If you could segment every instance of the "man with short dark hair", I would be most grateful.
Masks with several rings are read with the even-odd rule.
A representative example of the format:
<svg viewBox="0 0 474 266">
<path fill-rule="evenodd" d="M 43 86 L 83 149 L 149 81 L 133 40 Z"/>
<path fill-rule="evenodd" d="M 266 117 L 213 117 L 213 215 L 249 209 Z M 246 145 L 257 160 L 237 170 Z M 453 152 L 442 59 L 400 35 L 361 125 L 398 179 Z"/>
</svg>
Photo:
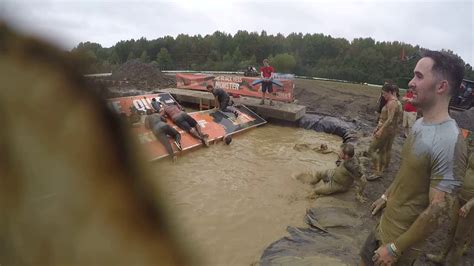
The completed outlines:
<svg viewBox="0 0 474 266">
<path fill-rule="evenodd" d="M 202 141 L 205 146 L 209 146 L 208 135 L 203 133 L 197 121 L 188 114 L 181 109 L 176 103 L 170 104 L 163 103 L 163 111 L 177 126 L 190 134 L 194 137 Z"/>
<path fill-rule="evenodd" d="M 206 89 L 214 95 L 215 99 L 215 105 L 220 111 L 225 112 L 230 112 L 234 114 L 236 118 L 237 118 L 239 114 L 232 106 L 232 110 L 231 107 L 230 97 L 228 93 L 222 89 L 218 88 L 214 88 L 214 86 L 212 85 L 208 85 L 207 84 Z"/>
<path fill-rule="evenodd" d="M 369 234 L 365 243 L 361 250 L 361 265 L 413 265 L 419 254 L 419 248 L 431 233 L 435 231 L 442 220 L 446 218 L 451 214 L 456 195 L 466 170 L 467 152 L 465 143 L 456 122 L 449 116 L 448 108 L 451 97 L 459 87 L 464 74 L 464 65 L 462 60 L 450 54 L 443 52 L 427 51 L 418 62 L 414 70 L 414 78 L 408 83 L 413 92 L 412 104 L 422 111 L 424 116 L 416 121 L 403 147 L 401 164 L 398 172 L 389 188 L 372 206 L 373 215 L 385 207 L 382 217 L 373 232 Z"/>
<path fill-rule="evenodd" d="M 327 195 L 339 192 L 343 192 L 348 190 L 356 179 L 358 181 L 363 181 L 362 175 L 358 160 L 354 155 L 354 145 L 345 143 L 341 145 L 341 150 L 338 157 L 342 160 L 342 164 L 335 168 L 322 171 L 310 171 L 297 175 L 296 178 L 297 179 L 304 183 L 315 185 L 314 193 L 318 195 Z"/>
</svg>

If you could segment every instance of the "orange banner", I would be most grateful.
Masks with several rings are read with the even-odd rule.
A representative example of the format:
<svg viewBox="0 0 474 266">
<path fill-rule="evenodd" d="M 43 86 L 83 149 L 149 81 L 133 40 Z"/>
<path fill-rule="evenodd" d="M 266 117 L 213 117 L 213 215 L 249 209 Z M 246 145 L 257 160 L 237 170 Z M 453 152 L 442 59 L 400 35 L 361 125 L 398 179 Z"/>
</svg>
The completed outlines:
<svg viewBox="0 0 474 266">
<path fill-rule="evenodd" d="M 223 89 L 232 95 L 238 95 L 254 97 L 258 98 L 261 97 L 261 83 L 252 87 L 252 82 L 261 78 L 259 77 L 249 77 L 234 75 L 219 75 L 215 76 L 202 74 L 183 74 L 180 73 L 176 74 L 177 88 L 196 90 L 206 90 L 206 85 L 213 85 L 214 87 Z M 277 80 L 283 84 L 283 88 L 273 84 L 274 100 L 286 102 L 292 102 L 294 99 L 294 81 L 290 79 L 279 79 Z"/>
</svg>

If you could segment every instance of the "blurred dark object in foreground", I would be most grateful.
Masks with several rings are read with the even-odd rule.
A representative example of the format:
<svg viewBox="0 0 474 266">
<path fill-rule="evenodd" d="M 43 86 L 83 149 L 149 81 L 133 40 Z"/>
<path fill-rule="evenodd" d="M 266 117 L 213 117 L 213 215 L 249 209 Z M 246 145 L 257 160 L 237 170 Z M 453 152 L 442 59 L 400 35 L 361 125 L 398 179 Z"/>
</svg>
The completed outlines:
<svg viewBox="0 0 474 266">
<path fill-rule="evenodd" d="M 189 264 L 189 257 L 183 250 L 170 224 L 162 201 L 147 183 L 148 172 L 123 126 L 109 110 L 96 93 L 85 85 L 78 64 L 65 53 L 37 40 L 17 35 L 5 25 L 0 23 L 0 80 L 2 84 L 0 91 L 0 120 L 2 127 L 0 131 L 0 265 L 178 265 Z"/>
</svg>

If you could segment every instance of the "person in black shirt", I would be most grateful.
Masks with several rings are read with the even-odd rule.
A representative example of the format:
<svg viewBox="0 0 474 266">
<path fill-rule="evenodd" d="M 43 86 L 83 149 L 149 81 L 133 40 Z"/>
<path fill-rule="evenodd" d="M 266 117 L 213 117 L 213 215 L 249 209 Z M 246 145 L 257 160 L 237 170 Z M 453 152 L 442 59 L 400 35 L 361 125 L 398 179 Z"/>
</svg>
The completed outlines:
<svg viewBox="0 0 474 266">
<path fill-rule="evenodd" d="M 145 128 L 150 129 L 158 140 L 161 142 L 166 149 L 169 155 L 172 156 L 172 160 L 175 161 L 177 160 L 177 156 L 174 153 L 170 143 L 167 136 L 174 138 L 176 146 L 177 146 L 178 150 L 182 150 L 181 143 L 180 144 L 181 137 L 180 133 L 172 127 L 166 123 L 166 119 L 159 114 L 152 114 L 150 109 L 145 119 Z"/>
<path fill-rule="evenodd" d="M 230 97 L 228 93 L 222 89 L 218 88 L 215 88 L 211 85 L 207 85 L 207 90 L 213 94 L 215 98 L 216 107 L 221 111 L 224 112 L 229 112 L 234 113 L 235 117 L 237 118 L 239 114 L 238 113 L 233 106 L 231 110 Z"/>
</svg>

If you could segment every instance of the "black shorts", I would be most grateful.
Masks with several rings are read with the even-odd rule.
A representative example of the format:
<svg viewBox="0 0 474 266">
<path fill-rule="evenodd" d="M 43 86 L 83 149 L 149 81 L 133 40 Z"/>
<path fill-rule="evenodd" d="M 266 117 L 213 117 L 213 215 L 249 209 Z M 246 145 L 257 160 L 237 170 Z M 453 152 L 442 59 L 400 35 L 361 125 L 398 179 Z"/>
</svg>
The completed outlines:
<svg viewBox="0 0 474 266">
<path fill-rule="evenodd" d="M 273 85 L 272 87 L 273 83 L 270 81 L 268 82 L 262 82 L 261 89 L 262 87 L 262 92 L 265 93 L 265 92 L 272 93 L 273 91 Z"/>
<path fill-rule="evenodd" d="M 176 117 L 173 121 L 174 121 L 176 125 L 187 132 L 189 132 L 192 128 L 197 126 L 197 121 L 186 113 L 182 113 Z"/>
</svg>

